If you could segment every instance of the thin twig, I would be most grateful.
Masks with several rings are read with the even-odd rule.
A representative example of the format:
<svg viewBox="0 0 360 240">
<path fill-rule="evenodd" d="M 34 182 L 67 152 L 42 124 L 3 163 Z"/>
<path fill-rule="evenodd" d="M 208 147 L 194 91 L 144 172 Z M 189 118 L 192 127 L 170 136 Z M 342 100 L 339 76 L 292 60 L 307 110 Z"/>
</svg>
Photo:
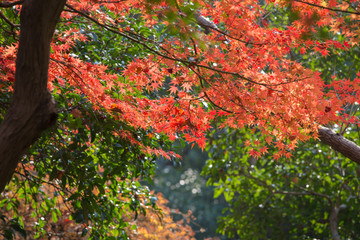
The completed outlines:
<svg viewBox="0 0 360 240">
<path fill-rule="evenodd" d="M 0 2 L 0 8 L 10 8 L 16 5 L 19 5 L 23 3 L 25 1 L 23 0 L 19 0 L 21 1 L 9 2 Z"/>
<path fill-rule="evenodd" d="M 297 0 L 293 0 L 296 2 L 302 3 L 308 5 L 319 8 L 329 10 L 329 11 L 340 12 L 350 14 L 360 15 L 360 12 L 349 11 L 345 10 L 337 9 L 323 6 L 312 3 L 310 3 L 305 1 Z"/>
</svg>

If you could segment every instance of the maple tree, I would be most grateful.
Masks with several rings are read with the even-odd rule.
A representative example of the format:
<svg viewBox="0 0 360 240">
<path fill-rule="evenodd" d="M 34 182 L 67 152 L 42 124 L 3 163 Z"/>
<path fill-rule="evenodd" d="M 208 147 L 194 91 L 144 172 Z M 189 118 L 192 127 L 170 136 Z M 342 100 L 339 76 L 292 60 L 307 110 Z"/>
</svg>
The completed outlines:
<svg viewBox="0 0 360 240">
<path fill-rule="evenodd" d="M 205 135 L 215 121 L 219 127 L 242 128 L 249 126 L 263 135 L 264 141 L 254 140 L 245 142 L 251 156 L 259 157 L 268 152 L 269 146 L 274 144 L 277 150 L 273 155 L 275 159 L 291 156 L 298 143 L 314 137 L 320 139 L 356 163 L 360 163 L 360 146 L 342 136 L 346 129 L 356 127 L 358 123 L 355 113 L 358 107 L 359 75 L 345 79 L 335 72 L 330 79 L 324 79 L 321 74 L 305 66 L 301 58 L 294 58 L 294 54 L 304 56 L 318 54 L 326 57 L 332 52 L 346 52 L 358 43 L 358 1 L 279 0 L 265 1 L 142 1 L 10 0 L 0 2 L 1 35 L 0 58 L 1 93 L 4 98 L 3 119 L 0 125 L 0 191 L 5 188 L 20 160 L 38 175 L 30 175 L 41 179 L 49 176 L 51 181 L 61 180 L 62 188 L 79 184 L 80 191 L 86 189 L 86 195 L 97 198 L 91 194 L 94 187 L 103 192 L 106 181 L 121 178 L 133 178 L 147 174 L 153 166 L 153 156 L 176 157 L 175 153 L 168 151 L 161 142 L 181 137 L 204 148 L 206 143 Z M 280 8 L 292 13 L 293 19 L 279 22 L 269 17 Z M 91 201 L 80 201 L 84 195 L 73 195 L 72 200 L 79 200 L 78 207 L 95 206 Z M 101 47 L 109 56 L 95 48 L 90 49 L 92 43 L 99 35 L 103 40 Z M 90 178 L 103 179 L 95 184 L 76 182 L 77 177 L 82 180 Z M 316 34 L 325 29 L 329 36 L 321 38 Z M 124 161 L 120 163 L 101 160 L 105 157 Z M 332 130 L 331 126 L 341 126 L 340 135 Z M 29 148 L 44 133 L 51 144 L 44 138 Z M 120 184 L 137 185 L 123 180 Z M 48 127 L 57 133 L 44 132 Z M 90 173 L 78 170 L 86 167 Z M 61 107 L 59 112 L 54 97 Z"/>
</svg>

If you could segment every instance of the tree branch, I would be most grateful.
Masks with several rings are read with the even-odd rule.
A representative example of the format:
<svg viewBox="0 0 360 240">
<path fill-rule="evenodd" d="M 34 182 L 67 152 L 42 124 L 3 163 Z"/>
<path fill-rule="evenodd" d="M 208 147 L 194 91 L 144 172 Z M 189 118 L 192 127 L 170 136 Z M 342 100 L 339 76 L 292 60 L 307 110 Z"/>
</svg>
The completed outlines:
<svg viewBox="0 0 360 240">
<path fill-rule="evenodd" d="M 15 28 L 17 28 L 21 26 L 17 24 L 15 24 L 8 19 L 3 13 L 4 12 L 0 11 L 0 18 L 4 20 L 10 27 L 11 28 L 11 32 L 8 33 L 12 34 L 14 39 L 17 40 L 18 40 L 17 34 L 15 30 Z"/>
<path fill-rule="evenodd" d="M 8 19 L 3 13 L 4 12 L 0 11 L 0 18 L 1 18 L 13 28 L 17 27 L 21 26 L 19 25 L 15 24 Z"/>
<path fill-rule="evenodd" d="M 23 3 L 25 1 L 23 0 L 19 0 L 21 1 L 9 2 L 0 2 L 0 8 L 10 8 L 16 5 L 19 5 Z"/>
<path fill-rule="evenodd" d="M 320 126 L 318 130 L 319 134 L 319 139 L 331 147 L 336 151 L 340 153 L 354 162 L 355 162 L 360 165 L 360 146 L 359 146 L 353 142 L 347 139 L 341 135 L 328 128 Z"/>
<path fill-rule="evenodd" d="M 357 12 L 344 10 L 332 8 L 327 7 L 323 6 L 308 2 L 299 0 L 293 0 L 296 2 L 308 5 L 319 8 L 329 10 L 329 11 L 345 13 L 350 14 L 360 15 L 360 12 Z"/>
</svg>

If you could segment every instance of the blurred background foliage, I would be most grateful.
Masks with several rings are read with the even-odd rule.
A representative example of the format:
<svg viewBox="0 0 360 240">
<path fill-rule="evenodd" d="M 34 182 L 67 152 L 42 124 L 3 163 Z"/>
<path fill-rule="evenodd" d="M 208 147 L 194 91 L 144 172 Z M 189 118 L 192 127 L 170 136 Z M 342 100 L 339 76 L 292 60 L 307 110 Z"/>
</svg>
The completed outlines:
<svg viewBox="0 0 360 240">
<path fill-rule="evenodd" d="M 162 193 L 169 201 L 168 205 L 172 208 L 178 209 L 183 213 L 190 211 L 195 219 L 189 224 L 196 233 L 196 238 L 199 239 L 214 237 L 225 239 L 225 237 L 216 233 L 217 225 L 217 219 L 222 215 L 222 211 L 226 205 L 225 201 L 223 197 L 213 199 L 214 187 L 207 185 L 208 176 L 201 176 L 201 171 L 208 157 L 207 153 L 195 146 L 193 148 L 189 145 L 179 141 L 175 143 L 174 149 L 179 149 L 179 153 L 182 155 L 182 159 L 172 162 L 165 160 L 157 160 L 157 169 L 155 173 L 153 183 L 150 188 Z"/>
<path fill-rule="evenodd" d="M 208 148 L 210 158 L 204 167 L 203 174 L 210 176 L 208 183 L 216 187 L 215 197 L 224 196 L 228 206 L 225 212 L 226 216 L 220 218 L 218 231 L 232 238 L 253 239 L 330 239 L 329 217 L 333 207 L 339 208 L 338 223 L 339 236 L 348 239 L 356 239 L 360 237 L 357 230 L 360 226 L 360 187 L 359 183 L 360 167 L 339 155 L 327 146 L 315 141 L 300 144 L 292 159 L 280 159 L 276 161 L 268 157 L 257 159 L 251 158 L 246 153 L 247 147 L 242 140 L 245 137 L 260 138 L 260 135 L 250 129 L 240 131 L 227 129 L 220 132 L 215 131 L 210 135 L 211 139 Z M 269 149 L 270 157 L 273 150 Z"/>
</svg>

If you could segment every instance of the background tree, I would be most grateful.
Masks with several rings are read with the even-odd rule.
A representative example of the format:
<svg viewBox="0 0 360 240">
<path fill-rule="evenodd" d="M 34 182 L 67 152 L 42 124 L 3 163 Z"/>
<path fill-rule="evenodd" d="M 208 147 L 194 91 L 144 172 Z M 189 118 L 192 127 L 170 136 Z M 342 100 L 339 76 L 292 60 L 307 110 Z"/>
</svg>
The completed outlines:
<svg viewBox="0 0 360 240">
<path fill-rule="evenodd" d="M 308 238 L 327 239 L 358 238 L 358 231 L 360 219 L 359 210 L 360 203 L 359 188 L 359 166 L 338 154 L 322 143 L 308 142 L 299 146 L 292 160 L 283 159 L 275 161 L 268 157 L 264 157 L 257 159 L 250 157 L 246 154 L 246 149 L 250 147 L 245 144 L 242 139 L 250 135 L 255 139 L 259 139 L 259 135 L 249 129 L 241 131 L 230 130 L 212 134 L 209 160 L 202 173 L 210 176 L 208 183 L 216 187 L 214 196 L 218 197 L 223 195 L 228 203 L 228 207 L 224 217 L 220 217 L 218 229 L 219 232 L 230 237 L 240 237 L 240 239 L 301 239 Z"/>
</svg>

